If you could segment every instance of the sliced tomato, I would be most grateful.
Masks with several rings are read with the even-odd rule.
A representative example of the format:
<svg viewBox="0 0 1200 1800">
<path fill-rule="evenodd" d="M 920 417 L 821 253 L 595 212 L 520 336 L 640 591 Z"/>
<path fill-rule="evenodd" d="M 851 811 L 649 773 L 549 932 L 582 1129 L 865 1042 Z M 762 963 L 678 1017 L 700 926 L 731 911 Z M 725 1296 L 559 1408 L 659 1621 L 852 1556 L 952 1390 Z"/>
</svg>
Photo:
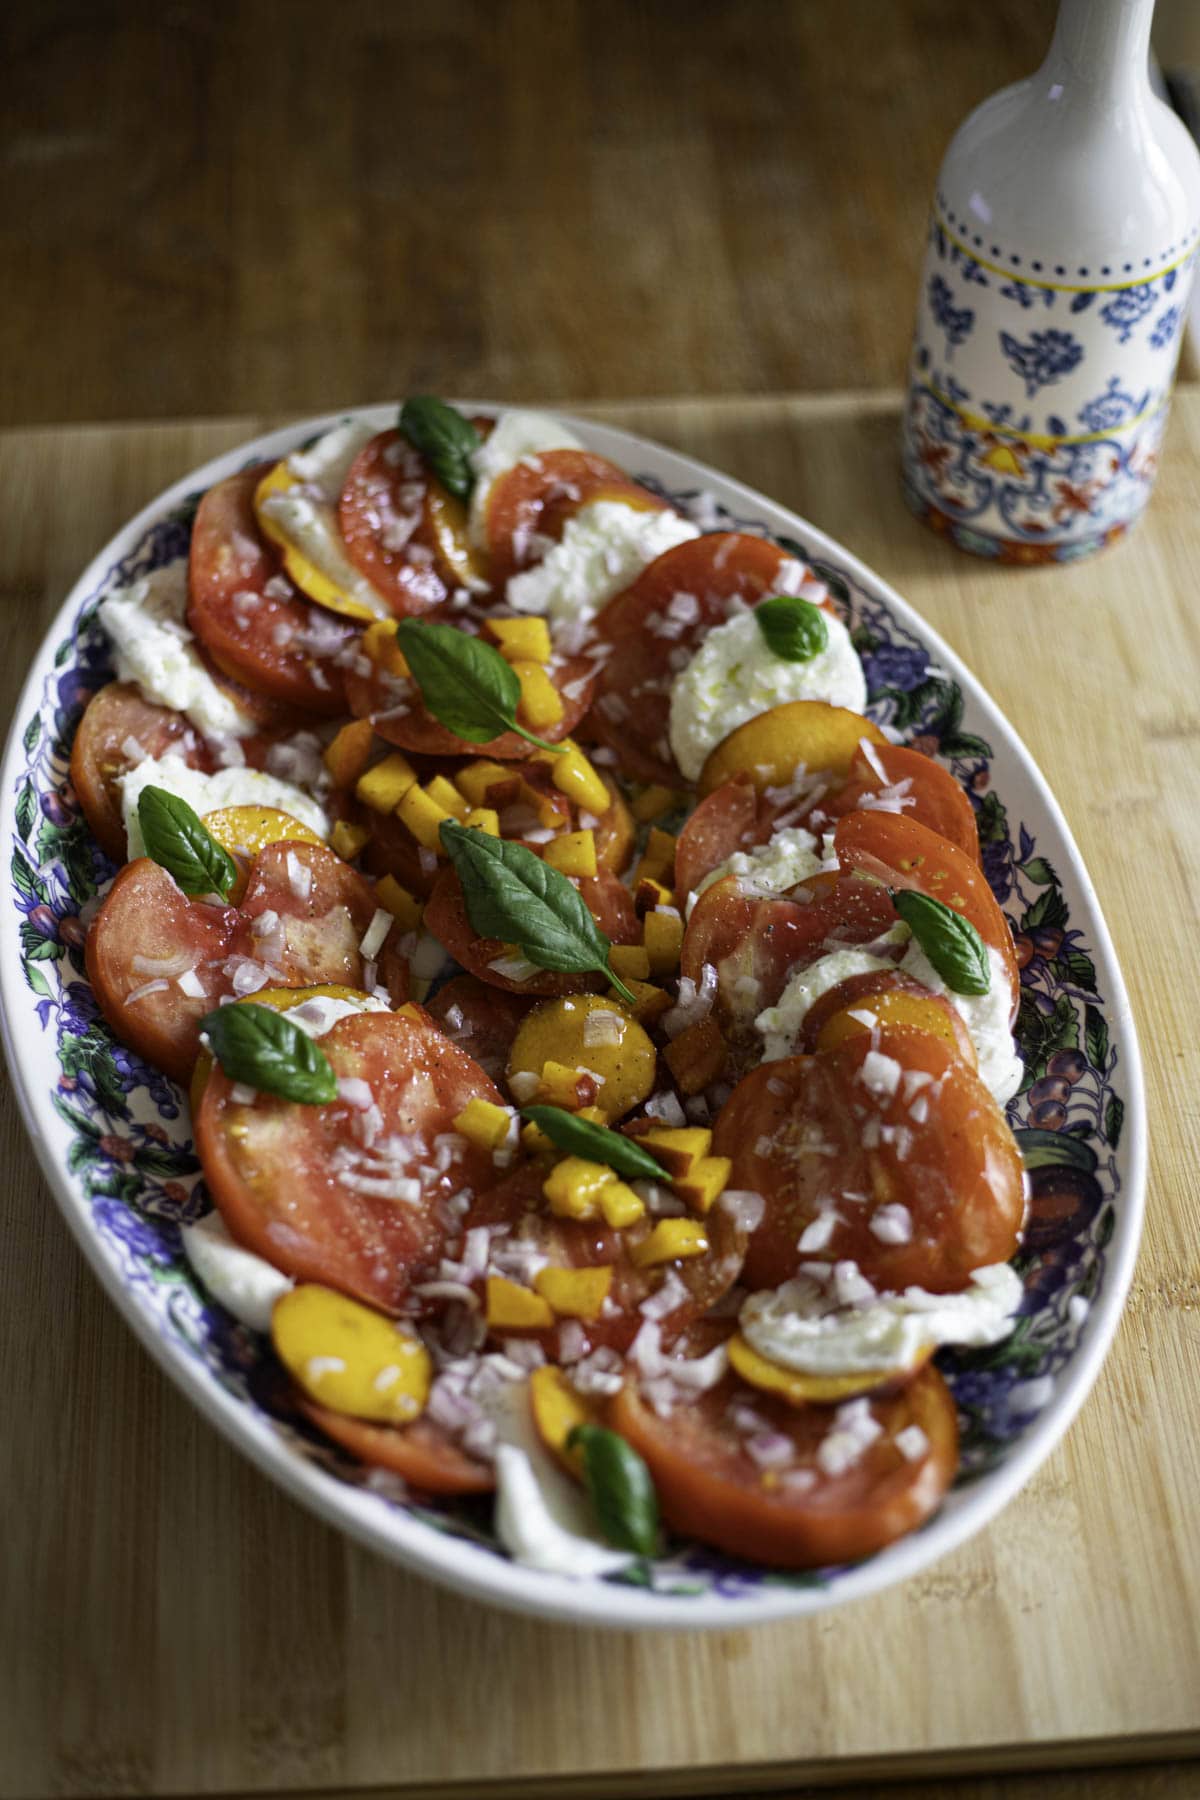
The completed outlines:
<svg viewBox="0 0 1200 1800">
<path fill-rule="evenodd" d="M 820 1460 L 820 1447 L 837 1427 L 837 1409 L 831 1406 L 793 1406 L 731 1378 L 660 1418 L 629 1381 L 609 1407 L 608 1422 L 643 1456 L 653 1477 L 664 1519 L 676 1531 L 729 1553 L 776 1567 L 807 1568 L 853 1561 L 872 1554 L 918 1526 L 934 1512 L 952 1482 L 959 1458 L 955 1404 L 940 1373 L 929 1367 L 896 1396 L 872 1396 L 866 1404 L 881 1432 L 840 1474 L 827 1473 Z M 790 1441 L 793 1454 L 785 1466 L 764 1469 L 749 1452 L 760 1427 L 741 1430 L 738 1420 L 762 1420 L 761 1433 Z M 926 1447 L 910 1460 L 898 1446 L 899 1433 L 915 1426 L 925 1435 Z"/>
<path fill-rule="evenodd" d="M 277 551 L 260 533 L 251 502 L 258 482 L 271 465 L 263 464 L 242 471 L 216 484 L 202 499 L 194 523 L 190 550 L 188 624 L 217 667 L 245 686 L 272 699 L 319 714 L 337 715 L 347 710 L 340 657 L 358 634 L 353 623 L 338 618 L 300 596 L 283 573 Z"/>
<path fill-rule="evenodd" d="M 388 601 L 398 616 L 426 614 L 444 605 L 455 591 L 483 580 L 467 541 L 467 509 L 432 476 L 418 452 L 394 429 L 382 432 L 368 442 L 352 464 L 339 500 L 339 522 L 348 558 Z"/>
<path fill-rule="evenodd" d="M 609 601 L 594 621 L 595 653 L 604 656 L 592 718 L 596 731 L 617 754 L 626 773 L 638 779 L 674 787 L 686 785 L 670 753 L 667 736 L 671 685 L 678 670 L 712 628 L 726 622 L 735 603 L 752 606 L 784 587 L 794 592 L 801 564 L 766 540 L 741 533 L 712 533 L 674 547 L 648 565 L 629 588 Z M 697 602 L 696 616 L 670 637 L 657 634 L 651 627 L 681 594 Z"/>
<path fill-rule="evenodd" d="M 362 989 L 366 971 L 359 945 L 380 906 L 372 883 L 322 844 L 280 842 L 267 845 L 254 860 L 239 911 L 246 924 L 235 947 L 245 955 L 271 964 L 285 976 L 281 985 L 298 986 L 333 983 Z M 408 997 L 407 964 L 397 945 L 401 934 L 393 925 L 376 958 L 378 981 L 387 988 L 394 1004 Z M 280 922 L 277 932 L 262 933 L 264 916 L 272 912 Z"/>
<path fill-rule="evenodd" d="M 459 975 L 445 983 L 427 1003 L 427 1010 L 452 1040 L 475 1059 L 494 1080 L 503 1075 L 517 1030 L 533 1004 L 532 998 L 506 992 L 471 975 Z"/>
<path fill-rule="evenodd" d="M 112 682 L 95 692 L 79 723 L 71 750 L 70 778 L 88 824 L 107 855 L 118 864 L 126 858 L 126 836 L 123 819 L 120 780 L 131 767 L 149 757 L 159 758 L 170 752 L 181 754 L 189 766 L 211 772 L 212 758 L 199 735 L 181 713 L 146 702 L 134 684 Z"/>
<path fill-rule="evenodd" d="M 495 970 L 493 963 L 508 954 L 502 941 L 480 938 L 470 922 L 458 875 L 448 866 L 439 873 L 425 911 L 424 926 L 436 936 L 457 963 L 487 984 L 514 993 L 545 996 L 595 991 L 609 985 L 601 974 L 563 974 L 543 970 L 525 980 L 515 981 Z M 605 869 L 595 877 L 579 880 L 578 889 L 600 927 L 614 944 L 640 943 L 640 926 L 631 895 L 615 875 Z"/>
<path fill-rule="evenodd" d="M 767 1212 L 751 1240 L 743 1279 L 752 1288 L 773 1287 L 795 1274 L 801 1263 L 853 1261 L 877 1288 L 897 1292 L 913 1284 L 937 1293 L 961 1290 L 980 1266 L 1007 1261 L 1016 1249 L 1025 1209 L 1023 1161 L 1002 1113 L 977 1075 L 940 1038 L 914 1031 L 882 1030 L 847 1039 L 834 1050 L 764 1064 L 742 1079 L 717 1117 L 713 1150 L 732 1159 L 730 1186 L 763 1194 Z M 903 1205 L 911 1220 L 911 1240 L 898 1244 L 881 1241 L 870 1228 L 878 1208 L 885 1204 Z M 799 1248 L 804 1231 L 832 1204 L 835 1220 L 830 1238 L 813 1252 Z M 866 1057 L 883 1058 L 863 1072 Z M 894 1092 L 883 1078 L 895 1075 Z"/>
<path fill-rule="evenodd" d="M 696 902 L 687 925 L 681 957 L 681 973 L 702 988 L 706 964 L 716 969 L 716 1011 L 734 1046 L 750 1032 L 757 1013 L 777 1003 L 791 974 L 831 950 L 871 943 L 896 922 L 894 910 L 885 890 L 878 883 L 826 872 L 812 877 L 789 895 L 762 897 L 741 892 L 737 879 L 729 876 L 707 888 Z"/>
<path fill-rule="evenodd" d="M 296 1395 L 296 1405 L 322 1431 L 364 1464 L 394 1472 L 416 1490 L 429 1494 L 446 1495 L 485 1494 L 495 1489 L 493 1468 L 470 1457 L 458 1447 L 448 1433 L 427 1417 L 401 1428 L 375 1424 L 337 1413 Z"/>
<path fill-rule="evenodd" d="M 496 479 L 488 495 L 484 523 L 493 585 L 501 593 L 510 576 L 537 560 L 537 539 L 559 540 L 566 523 L 585 503 L 612 499 L 644 510 L 672 510 L 668 502 L 632 481 L 619 466 L 593 452 L 561 449 L 526 457 Z"/>
<path fill-rule="evenodd" d="M 475 745 L 449 731 L 427 710 L 414 683 L 406 679 L 396 680 L 371 664 L 365 671 L 358 663 L 346 674 L 345 691 L 349 710 L 356 718 L 370 717 L 377 735 L 405 750 L 434 757 L 484 756 L 495 760 L 522 761 L 533 755 L 536 748 L 514 731 Z M 593 664 L 584 658 L 556 656 L 547 670 L 562 699 L 563 716 L 556 724 L 540 727 L 534 735 L 555 743 L 570 735 L 589 709 L 595 684 Z"/>
<path fill-rule="evenodd" d="M 116 1036 L 157 1068 L 186 1085 L 199 1051 L 199 1020 L 231 989 L 222 965 L 233 953 L 241 922 L 236 908 L 188 899 L 158 864 L 141 857 L 123 867 L 91 925 L 85 944 L 86 969 L 102 1011 Z M 204 991 L 196 998 L 179 989 L 177 976 L 190 968 Z"/>
<path fill-rule="evenodd" d="M 709 1248 L 704 1254 L 640 1269 L 630 1253 L 649 1235 L 655 1221 L 648 1216 L 619 1232 L 603 1224 L 565 1220 L 550 1212 L 541 1188 L 547 1170 L 542 1164 L 526 1162 L 476 1202 L 464 1220 L 465 1229 L 480 1225 L 508 1227 L 498 1254 L 517 1246 L 541 1253 L 554 1267 L 611 1267 L 614 1273 L 602 1317 L 582 1324 L 589 1348 L 606 1347 L 625 1352 L 645 1321 L 641 1307 L 670 1280 L 679 1302 L 658 1320 L 663 1344 L 670 1345 L 686 1332 L 733 1286 L 741 1271 L 747 1243 L 746 1231 L 721 1204 L 715 1205 L 704 1219 Z M 551 1350 L 556 1342 L 557 1326 L 551 1334 L 531 1333 L 545 1338 Z"/>
<path fill-rule="evenodd" d="M 268 742 L 313 725 L 312 712 L 247 686 L 220 666 L 197 639 L 195 647 L 199 657 L 212 681 L 259 729 L 253 737 L 241 740 L 246 749 L 247 762 L 259 767 Z"/>
<path fill-rule="evenodd" d="M 296 1279 L 321 1282 L 393 1313 L 399 1308 L 412 1282 L 433 1271 L 447 1239 L 448 1200 L 465 1189 L 482 1193 L 497 1177 L 491 1155 L 453 1133 L 453 1121 L 473 1096 L 500 1103 L 500 1092 L 474 1061 L 449 1041 L 427 1015 L 414 1006 L 399 1013 L 365 1013 L 341 1018 L 319 1042 L 339 1078 L 366 1083 L 379 1118 L 341 1099 L 325 1105 L 299 1105 L 261 1093 L 250 1105 L 238 1101 L 236 1085 L 218 1068 L 209 1079 L 195 1119 L 196 1142 L 207 1184 L 233 1237 Z M 406 1179 L 417 1183 L 416 1197 L 400 1197 L 393 1184 Z"/>
<path fill-rule="evenodd" d="M 694 892 L 704 878 L 735 853 L 769 841 L 770 831 L 765 838 L 758 835 L 759 797 L 749 776 L 741 776 L 726 782 L 698 804 L 690 814 L 678 835 L 675 862 L 675 888 L 680 897 Z"/>
<path fill-rule="evenodd" d="M 922 753 L 903 746 L 872 744 L 870 756 L 861 746 L 856 750 L 848 780 L 837 792 L 822 799 L 808 822 L 818 832 L 843 816 L 866 806 L 882 794 L 890 803 L 885 809 L 918 823 L 939 834 L 978 864 L 979 858 L 978 834 L 974 810 L 964 790 L 947 769 Z"/>
<path fill-rule="evenodd" d="M 980 867 L 950 841 L 912 819 L 885 812 L 856 810 L 842 818 L 835 829 L 835 845 L 840 864 L 844 870 L 880 880 L 895 888 L 917 889 L 959 912 L 975 926 L 984 942 L 996 950 L 1004 961 L 1011 988 L 1010 1020 L 1015 1020 L 1020 995 L 1018 967 L 1012 933 Z"/>
</svg>

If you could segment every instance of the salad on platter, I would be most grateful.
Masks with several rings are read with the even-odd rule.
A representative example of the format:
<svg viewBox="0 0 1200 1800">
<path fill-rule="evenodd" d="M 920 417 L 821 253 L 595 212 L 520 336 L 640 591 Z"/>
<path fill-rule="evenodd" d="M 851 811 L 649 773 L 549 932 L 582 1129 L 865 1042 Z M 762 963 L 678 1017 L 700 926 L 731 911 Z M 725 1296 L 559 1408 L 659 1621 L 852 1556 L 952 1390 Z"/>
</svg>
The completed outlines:
<svg viewBox="0 0 1200 1800">
<path fill-rule="evenodd" d="M 186 1089 L 210 1212 L 182 1229 L 186 1256 L 205 1290 L 249 1331 L 268 1337 L 298 1418 L 401 1495 L 492 1507 L 495 1536 L 519 1564 L 579 1578 L 619 1572 L 675 1536 L 775 1570 L 810 1570 L 864 1559 L 931 1519 L 959 1470 L 959 1420 L 936 1353 L 1002 1344 L 1016 1323 L 1028 1183 L 1005 1107 L 1025 1078 L 1011 1033 L 1020 1000 L 1020 953 L 981 863 L 976 807 L 949 769 L 865 714 L 868 683 L 836 596 L 802 557 L 760 535 L 701 525 L 544 414 L 471 415 L 418 396 L 387 430 L 349 419 L 300 449 L 221 479 L 201 497 L 185 555 L 110 589 L 98 606 L 117 677 L 90 698 L 71 747 L 70 779 L 93 835 L 120 872 L 86 917 L 85 967 L 104 1019 L 122 1045 Z"/>
</svg>

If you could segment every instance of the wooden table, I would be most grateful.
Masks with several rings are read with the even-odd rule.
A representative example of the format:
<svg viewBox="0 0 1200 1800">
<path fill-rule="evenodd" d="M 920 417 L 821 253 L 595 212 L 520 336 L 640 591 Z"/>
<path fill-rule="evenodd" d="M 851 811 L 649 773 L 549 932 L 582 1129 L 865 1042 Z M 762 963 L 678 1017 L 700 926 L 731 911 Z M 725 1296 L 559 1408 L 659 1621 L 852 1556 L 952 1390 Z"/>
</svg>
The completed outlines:
<svg viewBox="0 0 1200 1800">
<path fill-rule="evenodd" d="M 469 1605 L 354 1548 L 282 1497 L 205 1426 L 144 1355 L 85 1269 L 41 1181 L 7 1095 L 0 1116 L 7 1191 L 0 1219 L 0 1435 L 5 1549 L 0 1557 L 0 1792 L 14 1796 L 380 1789 L 390 1794 L 530 1794 L 542 1777 L 558 1793 L 707 1793 L 811 1782 L 920 1780 L 987 1770 L 1186 1757 L 1200 1750 L 1200 1467 L 1195 1420 L 1200 1384 L 1200 1065 L 1195 997 L 1197 810 L 1200 391 L 1179 398 L 1157 498 L 1137 536 L 1104 558 L 1061 571 L 1004 572 L 957 555 L 911 520 L 899 501 L 893 397 L 628 405 L 598 409 L 732 472 L 813 517 L 899 586 L 980 672 L 1048 774 L 1092 868 L 1129 982 L 1147 1059 L 1152 1157 L 1147 1234 L 1125 1321 L 1098 1385 L 1064 1444 L 991 1528 L 900 1590 L 821 1617 L 720 1636 L 623 1637 L 541 1626 Z M 242 420 L 15 432 L 0 438 L 0 689 L 9 712 L 29 654 L 76 573 L 112 530 L 166 482 L 261 426 Z M 1197 1773 L 1179 1766 L 1094 1792 L 1184 1795 Z M 1050 1779 L 1027 1788 L 952 1782 L 945 1795 L 1071 1792 Z"/>
</svg>

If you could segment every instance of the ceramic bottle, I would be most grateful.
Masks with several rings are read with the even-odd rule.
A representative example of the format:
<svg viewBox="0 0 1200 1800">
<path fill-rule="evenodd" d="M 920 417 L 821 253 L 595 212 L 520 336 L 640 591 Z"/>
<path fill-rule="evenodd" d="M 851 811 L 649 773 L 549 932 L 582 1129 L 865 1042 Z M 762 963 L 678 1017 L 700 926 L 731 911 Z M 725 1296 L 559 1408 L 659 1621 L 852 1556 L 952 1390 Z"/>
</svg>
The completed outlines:
<svg viewBox="0 0 1200 1800">
<path fill-rule="evenodd" d="M 1062 0 L 1053 42 L 1038 73 L 992 96 L 967 118 L 950 144 L 936 185 L 902 428 L 906 498 L 918 514 L 965 550 L 1018 563 L 1074 559 L 1115 540 L 1135 522 L 1151 491 L 1177 363 L 1200 230 L 1200 154 L 1181 120 L 1152 92 L 1148 44 L 1154 0 Z"/>
</svg>

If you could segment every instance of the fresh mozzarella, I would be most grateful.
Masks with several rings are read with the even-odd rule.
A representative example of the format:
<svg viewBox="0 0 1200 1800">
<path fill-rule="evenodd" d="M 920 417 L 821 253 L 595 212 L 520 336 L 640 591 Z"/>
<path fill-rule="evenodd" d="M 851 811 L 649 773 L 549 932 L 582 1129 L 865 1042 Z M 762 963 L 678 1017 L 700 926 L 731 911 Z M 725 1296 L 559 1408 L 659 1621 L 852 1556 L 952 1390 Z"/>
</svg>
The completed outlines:
<svg viewBox="0 0 1200 1800">
<path fill-rule="evenodd" d="M 539 563 L 508 581 L 507 602 L 519 613 L 545 615 L 557 640 L 570 650 L 581 647 L 591 620 L 602 605 L 629 586 L 647 565 L 667 550 L 700 535 L 695 524 L 665 509 L 636 508 L 622 502 L 598 500 L 586 504 L 567 521 L 562 536 Z"/>
<path fill-rule="evenodd" d="M 385 597 L 357 570 L 347 557 L 338 519 L 338 501 L 353 460 L 377 432 L 363 422 L 347 421 L 326 432 L 308 450 L 291 453 L 273 472 L 270 489 L 255 505 L 262 529 L 283 549 L 286 568 L 298 585 L 314 599 L 334 605 L 338 596 L 381 618 L 392 618 L 392 611 Z"/>
<path fill-rule="evenodd" d="M 999 1342 L 1010 1334 L 1024 1290 L 1018 1274 L 1005 1263 L 974 1270 L 969 1287 L 957 1293 L 935 1294 L 913 1286 L 900 1293 L 876 1293 L 852 1264 L 836 1264 L 827 1283 L 800 1274 L 777 1289 L 752 1294 L 744 1303 L 738 1320 L 741 1333 L 754 1350 L 779 1367 L 802 1373 L 827 1376 L 871 1372 L 892 1373 L 911 1369 L 920 1356 L 941 1345 L 980 1347 Z M 857 1296 L 849 1303 L 843 1296 L 848 1289 Z"/>
<path fill-rule="evenodd" d="M 262 1334 L 269 1331 L 272 1310 L 277 1300 L 293 1286 L 293 1280 L 261 1257 L 237 1244 L 229 1233 L 219 1213 L 214 1211 L 194 1224 L 182 1226 L 181 1234 L 187 1259 L 208 1293 L 246 1327 Z"/>
<path fill-rule="evenodd" d="M 471 456 L 475 478 L 469 508 L 469 535 L 476 547 L 487 547 L 486 512 L 492 488 L 497 479 L 514 467 L 525 457 L 560 449 L 581 450 L 584 446 L 568 429 L 551 416 L 540 412 L 516 410 L 502 414 L 487 438 Z"/>
<path fill-rule="evenodd" d="M 212 678 L 202 661 L 186 621 L 188 559 L 182 557 L 126 587 L 115 589 L 100 602 L 97 614 L 114 648 L 114 669 L 119 680 L 136 683 L 146 701 L 183 713 L 202 734 L 209 737 L 246 736 L 255 732 L 255 723 Z"/>
<path fill-rule="evenodd" d="M 1017 1092 L 1023 1077 L 1024 1066 L 1016 1051 L 1009 1027 L 1010 983 L 1003 959 L 993 947 L 986 946 L 991 979 L 987 993 L 980 995 L 960 994 L 948 989 L 914 938 L 910 943 L 899 968 L 936 994 L 945 994 L 964 1020 L 976 1053 L 980 1077 L 1001 1106 Z"/>
<path fill-rule="evenodd" d="M 740 891 L 748 895 L 767 896 L 782 893 L 803 883 L 827 865 L 823 856 L 817 853 L 817 838 L 803 827 L 787 827 L 777 831 L 769 844 L 734 853 L 706 875 L 687 902 L 689 915 L 697 899 L 709 887 L 730 875 L 737 878 Z"/>
<path fill-rule="evenodd" d="M 806 661 L 788 661 L 771 651 L 750 608 L 707 633 L 697 650 L 672 683 L 668 741 L 675 759 L 685 778 L 696 781 L 711 750 L 741 724 L 781 704 L 803 700 L 822 701 L 861 713 L 868 695 L 862 668 L 846 627 L 832 615 L 825 613 L 827 647 Z"/>
<path fill-rule="evenodd" d="M 830 953 L 791 975 L 777 1004 L 761 1012 L 755 1020 L 756 1030 L 764 1036 L 763 1062 L 778 1060 L 795 1054 L 804 1020 L 813 1005 L 841 983 L 856 976 L 894 970 L 897 966 L 894 961 L 861 949 L 848 949 Z M 909 938 L 909 927 L 899 922 L 886 935 L 885 942 L 902 944 Z"/>
<path fill-rule="evenodd" d="M 160 759 L 148 758 L 121 777 L 123 815 L 131 859 L 145 854 L 137 812 L 139 796 L 147 786 L 158 786 L 188 803 L 199 816 L 224 808 L 246 806 L 282 810 L 325 839 L 331 829 L 324 809 L 294 783 L 249 767 L 226 768 L 210 774 L 190 768 L 181 757 L 168 755 Z"/>
<path fill-rule="evenodd" d="M 496 1477 L 495 1524 L 498 1536 L 514 1560 L 528 1567 L 577 1578 L 603 1575 L 629 1562 L 629 1553 L 614 1549 L 600 1537 L 584 1490 L 561 1469 L 544 1445 L 533 1422 L 526 1381 L 498 1383 L 481 1401 L 496 1427 L 498 1439 L 494 1453 Z"/>
</svg>

